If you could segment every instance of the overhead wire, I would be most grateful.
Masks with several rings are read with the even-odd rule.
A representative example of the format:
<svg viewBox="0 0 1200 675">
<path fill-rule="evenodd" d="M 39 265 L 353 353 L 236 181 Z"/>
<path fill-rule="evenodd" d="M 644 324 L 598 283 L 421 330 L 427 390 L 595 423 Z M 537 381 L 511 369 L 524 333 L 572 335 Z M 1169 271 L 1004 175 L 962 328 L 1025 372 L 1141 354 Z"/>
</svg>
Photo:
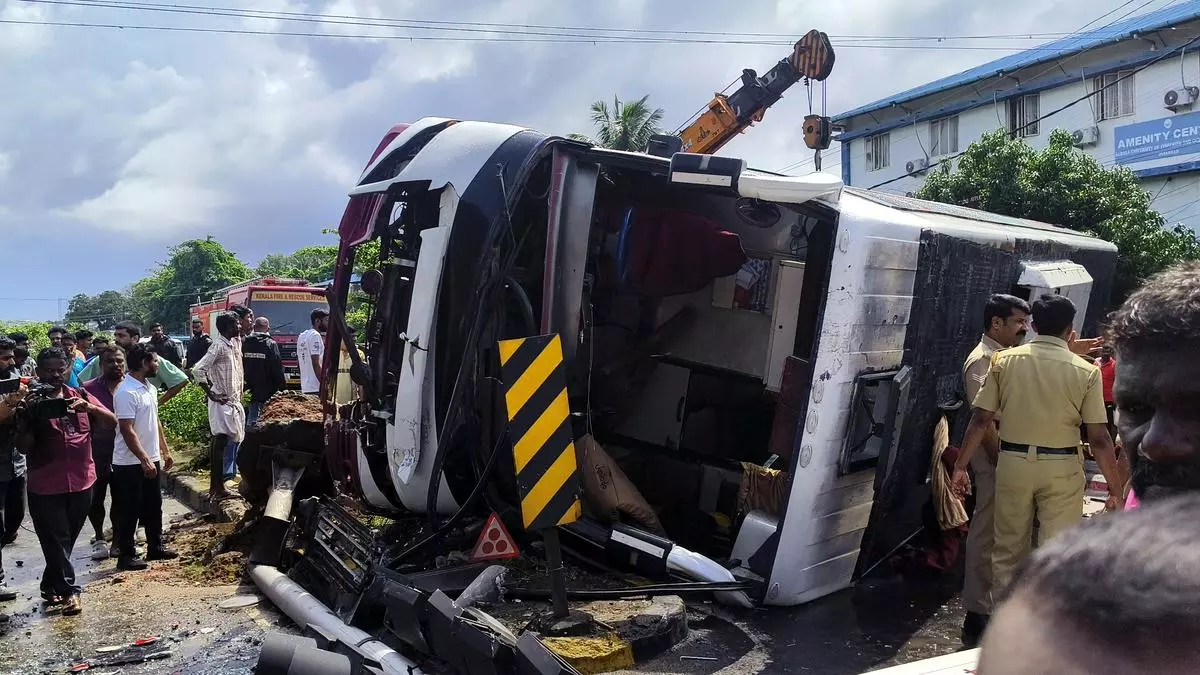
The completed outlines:
<svg viewBox="0 0 1200 675">
<path fill-rule="evenodd" d="M 635 38 L 573 33 L 544 33 L 514 29 L 607 31 L 633 34 L 773 37 L 790 38 L 786 33 L 740 33 L 729 31 L 704 31 L 616 28 L 593 28 L 536 24 L 518 24 L 362 17 L 353 15 L 206 7 L 176 3 L 154 3 L 131 0 L 21 0 L 33 4 L 68 5 L 107 9 L 151 11 L 258 19 L 265 19 L 435 30 L 530 35 L 530 38 L 504 38 L 494 37 L 474 38 L 450 36 L 326 33 L 189 26 L 155 26 L 66 21 L 44 21 L 3 19 L 0 23 L 137 30 L 354 39 L 380 39 L 413 41 L 598 43 L 603 42 L 648 42 L 652 44 L 708 43 L 713 41 L 673 37 L 663 38 Z M 1132 4 L 1136 0 L 1130 0 L 1070 33 L 1037 33 L 949 36 L 881 36 L 859 35 L 836 36 L 844 40 L 893 40 L 902 41 L 968 39 L 1010 39 L 1064 35 L 1069 37 Z M 843 44 L 838 46 L 886 49 L 958 49 L 1035 51 L 1048 48 L 1027 48 L 1003 46 L 969 47 L 942 44 L 926 45 Z M 1149 0 L 1109 23 L 1106 28 L 1158 0 Z M 677 127 L 676 133 L 705 111 L 704 106 Z M 810 157 L 780 170 L 785 171 L 812 162 Z M 775 44 L 769 41 L 748 40 L 748 44 Z M 736 83 L 736 78 L 722 93 Z M 1047 115 L 1027 124 L 1037 123 Z"/>
<path fill-rule="evenodd" d="M 608 38 L 600 36 L 525 37 L 481 37 L 430 35 L 411 35 L 368 33 L 341 33 L 234 28 L 132 24 L 83 21 L 14 19 L 0 19 L 0 24 L 15 25 L 84 28 L 229 35 L 312 38 L 346 40 L 378 40 L 420 42 L 494 43 L 568 44 L 597 45 L 605 44 L 624 45 L 634 44 L 667 45 L 701 44 L 782 46 L 790 44 L 782 41 L 673 38 L 664 39 Z M 837 48 L 853 48 L 886 50 L 979 51 L 1040 51 L 1044 48 L 1013 45 L 981 46 L 960 46 L 940 44 L 913 45 L 857 44 L 837 44 Z M 246 18 L 269 18 L 265 17 L 241 17 Z"/>
<path fill-rule="evenodd" d="M 902 107 L 914 121 L 922 115 L 936 109 L 946 102 L 956 98 L 959 94 L 955 91 L 949 91 L 944 95 L 914 110 Z M 1090 21 L 1058 41 L 1060 43 L 1080 35 L 1092 25 L 1097 23 L 1131 5 L 1138 0 L 1127 0 L 1124 3 Z M 1091 50 L 1107 44 L 1102 42 L 1088 46 L 1062 59 L 1055 59 L 1055 65 L 1040 72 L 1026 81 L 1036 81 L 1055 68 L 1063 69 L 1063 62 L 1079 58 Z M 1111 35 L 1104 35 L 1103 31 L 1107 30 L 1119 22 L 1127 18 L 1135 12 L 1158 0 L 1146 0 L 1142 5 L 1110 21 L 1098 29 L 1091 30 L 1089 34 L 1094 35 L 1099 33 L 1101 37 L 1116 37 L 1125 33 L 1119 30 Z M 1164 9 L 1178 0 L 1169 0 L 1168 4 L 1159 9 Z"/>
<path fill-rule="evenodd" d="M 270 35 L 338 39 L 374 39 L 463 42 L 602 43 L 790 45 L 793 37 L 774 33 L 771 38 L 754 37 L 758 34 L 721 33 L 713 31 L 690 31 L 641 33 L 636 29 L 603 29 L 631 34 L 625 35 L 603 34 L 592 28 L 562 26 L 540 30 L 501 24 L 364 17 L 355 15 L 211 7 L 178 3 L 156 3 L 131 0 L 20 0 L 32 4 L 246 19 L 258 19 L 366 27 L 481 34 L 485 36 L 362 34 L 271 30 L 201 26 L 153 25 L 60 20 L 2 19 L 0 23 L 27 25 L 246 35 Z M 837 44 L 838 48 L 860 48 L 894 50 L 926 50 L 1035 51 L 1049 48 L 1018 45 L 996 45 L 978 46 L 945 44 L 945 40 L 960 39 L 955 36 L 852 36 Z M 1008 36 L 963 36 L 963 39 L 1022 39 Z M 878 42 L 897 41 L 936 41 L 932 44 L 882 44 Z M 718 39 L 713 34 L 726 36 Z"/>
<path fill-rule="evenodd" d="M 678 134 L 690 123 L 705 113 L 708 108 L 708 104 L 705 104 L 680 124 L 672 133 L 674 136 Z M 718 94 L 724 94 L 735 84 L 740 81 L 740 77 L 733 80 L 718 92 Z"/>
<path fill-rule="evenodd" d="M 1133 4 L 1136 0 L 1127 0 L 1124 3 L 1104 14 L 1088 22 L 1075 31 L 1072 37 L 1081 34 L 1090 26 Z M 1134 12 L 1157 0 L 1148 0 L 1147 2 L 1132 11 L 1110 21 L 1097 30 L 1102 31 L 1109 28 L 1128 17 Z M 1064 71 L 1063 60 L 1056 60 L 1054 65 L 1027 79 L 1035 82 L 1048 73 L 1057 68 Z M 1100 45 L 1092 45 L 1069 56 L 1067 60 L 1077 58 Z"/>
<path fill-rule="evenodd" d="M 776 173 L 786 173 L 804 166 L 808 164 L 815 164 L 815 157 L 807 156 L 802 159 L 777 169 L 771 170 Z M 823 164 L 823 169 L 831 168 L 840 165 L 841 161 L 841 157 L 840 152 L 833 156 L 834 161 L 827 164 Z"/>
<path fill-rule="evenodd" d="M 256 35 L 267 34 L 286 36 L 437 41 L 535 42 L 625 42 L 631 38 L 597 34 L 601 31 L 653 35 L 703 35 L 771 37 L 790 38 L 787 34 L 771 33 L 739 33 L 728 31 L 704 31 L 608 28 L 593 28 L 536 24 L 515 24 L 365 17 L 347 14 L 323 14 L 305 12 L 209 7 L 179 3 L 140 2 L 133 0 L 21 0 L 31 4 L 75 6 L 99 9 L 176 13 L 194 15 L 276 20 L 377 27 L 402 27 L 407 29 L 513 34 L 536 37 L 538 39 L 506 39 L 491 37 L 480 39 L 440 36 L 357 35 L 284 31 L 264 31 L 253 29 L 226 29 L 190 26 L 151 26 L 58 21 L 32 22 L 48 25 L 119 29 Z M 1010 34 L 997 35 L 945 36 L 845 36 L 845 40 L 925 40 L 1027 38 L 1049 36 L 1053 33 Z M 950 45 L 870 45 L 882 48 L 950 48 Z M 687 41 L 673 38 L 635 38 L 632 42 L 673 43 Z M 705 107 L 701 107 L 676 128 L 676 133 L 705 112 Z M 971 49 L 1008 50 L 1009 46 L 988 46 Z M 588 34 L 552 32 L 547 31 L 592 31 Z M 720 92 L 725 92 L 737 82 L 736 78 Z M 858 47 L 867 45 L 844 44 L 848 47 Z M 536 27 L 537 31 L 519 30 Z"/>
<path fill-rule="evenodd" d="M 416 27 L 432 30 L 499 32 L 564 31 L 642 35 L 689 35 L 723 37 L 741 37 L 794 40 L 794 34 L 744 31 L 712 31 L 706 30 L 600 27 L 543 24 L 373 17 L 350 14 L 338 14 L 245 8 L 216 7 L 181 3 L 148 2 L 136 0 L 20 0 L 32 4 L 79 6 L 85 7 L 216 15 L 234 15 L 245 18 L 264 18 L 328 23 L 334 20 L 360 22 L 364 25 Z M 1070 33 L 1042 32 L 964 35 L 937 34 L 908 36 L 886 35 L 830 35 L 831 39 L 849 41 L 924 41 L 1012 39 L 1027 40 L 1061 37 Z"/>
<path fill-rule="evenodd" d="M 1093 19 L 1068 35 L 1074 35 L 1085 30 L 1090 26 L 1112 15 L 1133 4 L 1136 0 L 1128 0 L 1128 1 Z M 1140 5 L 1132 10 L 1122 15 L 1117 17 L 1098 30 L 1105 30 L 1113 25 L 1152 3 L 1159 0 L 1151 0 L 1148 2 L 1144 2 Z M 796 169 L 812 162 L 811 158 L 806 157 L 775 171 L 781 173 L 786 173 Z M 936 101 L 912 112 L 911 115 L 915 118 L 932 107 L 952 98 L 954 94 Z M 1061 62 L 1057 62 L 1055 66 L 1034 77 L 1029 80 L 1034 80 L 1055 68 L 1061 68 Z M 1017 129 L 1023 129 L 1038 123 L 1044 118 L 1039 118 Z M 1137 97 L 1138 100 L 1149 100 L 1157 95 L 1157 92 L 1152 96 L 1145 95 Z M 1183 47 L 1179 48 L 1181 56 L 1185 54 L 1188 46 L 1184 45 Z M 861 153 L 854 153 L 851 158 L 853 160 L 861 157 Z M 1090 47 L 1071 57 L 1074 58 L 1094 47 Z M 914 129 L 918 141 L 920 142 L 920 132 Z M 1172 0 L 1168 4 L 1159 9 L 1162 9 L 1179 0 Z M 1104 158 L 1099 156 L 1097 159 L 1104 165 Z M 1085 78 L 1085 87 L 1090 78 Z M 1006 126 L 1001 120 L 1001 129 Z M 1089 97 L 1087 102 L 1091 103 L 1092 99 Z M 957 156 L 957 154 L 953 154 L 950 158 Z M 1183 84 L 1186 86 L 1186 79 Z M 907 177 L 913 174 L 906 174 Z M 1107 158 L 1111 159 L 1112 155 Z M 1167 195 L 1172 194 L 1168 192 Z"/>
<path fill-rule="evenodd" d="M 1178 214 L 1183 212 L 1189 207 L 1200 201 L 1200 197 L 1183 203 L 1160 214 L 1163 216 L 1164 220 L 1170 220 Z M 1194 215 L 1188 217 L 1194 217 Z"/>
<path fill-rule="evenodd" d="M 1077 34 L 1080 33 L 1091 25 L 1133 4 L 1136 0 L 1128 0 L 1121 5 L 1089 22 L 1073 33 Z M 1107 29 L 1157 0 L 1148 0 L 1137 7 L 1130 11 L 1114 19 L 1103 26 L 1098 30 L 1102 31 Z M 935 103 L 928 104 L 920 109 L 909 113 L 914 119 L 934 106 L 952 98 L 954 93 L 940 99 Z M 1024 125 L 1010 131 L 1017 134 L 1021 130 L 1038 123 L 1050 115 L 1044 115 L 1035 120 L 1028 122 Z M 1062 68 L 1062 61 L 1056 61 L 1056 65 L 1048 69 L 1029 79 L 1034 82 L 1039 78 L 1055 68 Z M 935 166 L 948 159 L 953 159 L 962 154 L 961 152 L 957 152 L 928 166 L 926 170 Z M 1089 50 L 1097 47 L 1101 45 L 1092 45 L 1070 56 L 1071 59 L 1077 58 L 1081 56 Z M 1091 105 L 1091 96 L 1100 92 L 1109 87 L 1103 87 L 1088 93 L 1084 98 Z M 911 171 L 906 173 L 896 178 L 880 184 L 881 185 L 914 175 Z M 1169 2 L 1158 9 L 1164 9 L 1180 0 L 1169 0 Z M 1155 60 L 1143 67 L 1138 69 L 1137 73 L 1156 62 L 1162 58 Z M 1179 48 L 1180 54 L 1184 53 L 1189 45 L 1186 44 Z M 1095 108 L 1092 104 L 1093 117 L 1095 113 Z M 1075 105 L 1073 103 L 1066 106 Z M 1114 82 L 1114 86 L 1118 83 Z M 919 131 L 918 136 L 919 141 Z"/>
<path fill-rule="evenodd" d="M 1200 36 L 1191 40 L 1177 48 L 1166 51 L 1160 56 L 1136 68 L 1132 69 L 1123 76 L 1115 78 L 1112 83 L 1096 88 L 1048 113 L 1044 114 L 1020 127 L 1016 131 L 1045 120 L 1097 95 L 1103 91 L 1115 86 L 1167 58 L 1174 57 L 1176 53 L 1188 48 L 1200 41 Z M 901 175 L 874 185 L 870 189 L 886 185 L 911 176 L 915 172 L 907 172 Z M 962 150 L 930 164 L 925 170 L 934 168 L 944 162 L 962 155 Z"/>
</svg>

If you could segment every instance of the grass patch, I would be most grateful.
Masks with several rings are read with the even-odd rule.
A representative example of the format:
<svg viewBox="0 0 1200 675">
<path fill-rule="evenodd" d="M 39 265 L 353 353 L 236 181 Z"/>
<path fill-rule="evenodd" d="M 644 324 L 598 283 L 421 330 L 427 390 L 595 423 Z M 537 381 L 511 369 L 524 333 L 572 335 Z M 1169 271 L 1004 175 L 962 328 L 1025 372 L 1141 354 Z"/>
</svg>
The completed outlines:
<svg viewBox="0 0 1200 675">
<path fill-rule="evenodd" d="M 174 461 L 174 472 L 193 474 L 202 470 L 206 472 L 209 467 L 209 446 L 172 440 L 169 444 Z"/>
</svg>

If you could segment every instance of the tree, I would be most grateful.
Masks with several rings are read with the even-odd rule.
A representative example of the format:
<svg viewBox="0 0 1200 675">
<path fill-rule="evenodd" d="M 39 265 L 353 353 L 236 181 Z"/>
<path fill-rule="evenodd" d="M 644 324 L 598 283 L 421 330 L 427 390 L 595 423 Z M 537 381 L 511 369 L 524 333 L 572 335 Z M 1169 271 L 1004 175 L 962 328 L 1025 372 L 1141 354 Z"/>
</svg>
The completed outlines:
<svg viewBox="0 0 1200 675">
<path fill-rule="evenodd" d="M 101 330 L 110 330 L 119 322 L 125 320 L 141 321 L 140 313 L 136 311 L 134 299 L 131 293 L 113 290 L 107 290 L 93 296 L 78 294 L 71 298 L 65 318 L 69 322 L 84 324 L 94 320 Z"/>
<path fill-rule="evenodd" d="M 1075 148 L 1069 133 L 1058 128 L 1051 133 L 1047 147 L 1038 151 L 1003 130 L 987 133 L 955 160 L 956 168 L 945 162 L 928 176 L 917 197 L 970 207 L 1006 215 L 1042 221 L 1093 235 L 1117 245 L 1118 253 L 1112 300 L 1119 303 L 1147 277 L 1180 261 L 1200 259 L 1200 241 L 1192 230 L 1180 224 L 1166 227 L 1164 218 L 1152 208 L 1150 196 L 1140 186 L 1134 173 L 1126 167 L 1103 168 L 1095 159 Z"/>
<path fill-rule="evenodd" d="M 648 95 L 635 101 L 625 102 L 614 96 L 612 109 L 601 99 L 591 105 L 591 117 L 596 129 L 596 140 L 580 134 L 570 134 L 571 138 L 588 142 L 610 149 L 640 152 L 646 149 L 652 135 L 661 133 L 660 124 L 665 113 L 662 108 L 649 109 Z"/>
<path fill-rule="evenodd" d="M 133 288 L 135 305 L 145 308 L 146 320 L 161 322 L 168 331 L 182 331 L 188 322 L 190 306 L 200 298 L 209 297 L 215 290 L 252 278 L 251 270 L 211 236 L 205 239 L 189 240 L 171 248 L 169 259 L 148 277 L 136 283 Z"/>
<path fill-rule="evenodd" d="M 7 335 L 17 332 L 24 333 L 30 340 L 30 354 L 34 357 L 43 349 L 50 346 L 48 332 L 51 327 L 62 325 L 72 332 L 87 327 L 83 324 L 72 322 L 63 323 L 58 321 L 50 322 L 46 321 L 36 322 L 19 322 L 7 323 L 0 320 L 0 335 Z M 97 333 L 111 338 L 111 336 L 104 333 Z"/>
<path fill-rule="evenodd" d="M 254 271 L 259 276 L 273 276 L 302 279 L 315 283 L 326 281 L 332 278 L 337 260 L 338 246 L 333 245 L 309 246 L 301 248 L 290 254 L 271 254 L 263 258 Z"/>
</svg>

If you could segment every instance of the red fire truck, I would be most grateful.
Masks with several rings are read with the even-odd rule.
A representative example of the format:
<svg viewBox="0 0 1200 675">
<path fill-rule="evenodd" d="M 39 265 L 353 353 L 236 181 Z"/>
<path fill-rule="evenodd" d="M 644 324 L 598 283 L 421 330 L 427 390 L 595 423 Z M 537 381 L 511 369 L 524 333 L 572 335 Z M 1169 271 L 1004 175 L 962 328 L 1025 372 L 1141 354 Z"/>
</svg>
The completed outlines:
<svg viewBox="0 0 1200 675">
<path fill-rule="evenodd" d="M 270 320 L 272 337 L 278 343 L 288 387 L 293 388 L 299 387 L 299 375 L 296 345 L 298 334 L 311 327 L 310 312 L 316 308 L 328 309 L 324 289 L 301 279 L 263 277 L 232 285 L 214 292 L 211 300 L 191 306 L 191 317 L 198 317 L 203 321 L 206 331 L 213 335 L 216 331 L 215 322 L 217 314 L 236 304 L 241 304 L 251 309 L 256 317 L 265 317 Z"/>
</svg>

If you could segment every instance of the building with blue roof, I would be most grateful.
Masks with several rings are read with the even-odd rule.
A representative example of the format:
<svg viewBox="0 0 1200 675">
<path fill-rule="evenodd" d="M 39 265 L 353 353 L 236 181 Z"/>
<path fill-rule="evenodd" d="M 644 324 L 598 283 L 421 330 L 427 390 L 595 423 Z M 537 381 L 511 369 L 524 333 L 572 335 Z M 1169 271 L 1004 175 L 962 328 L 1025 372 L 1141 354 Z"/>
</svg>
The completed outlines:
<svg viewBox="0 0 1200 675">
<path fill-rule="evenodd" d="M 1029 49 L 869 103 L 833 117 L 840 128 L 843 181 L 848 185 L 905 194 L 919 189 L 930 166 L 949 161 L 984 133 L 1003 127 L 1013 131 L 1035 147 L 1045 146 L 1050 130 L 1061 127 L 1073 133 L 1077 146 L 1106 166 L 1125 165 L 1135 172 L 1168 222 L 1181 222 L 1200 231 L 1200 0 L 1188 0 Z"/>
</svg>

